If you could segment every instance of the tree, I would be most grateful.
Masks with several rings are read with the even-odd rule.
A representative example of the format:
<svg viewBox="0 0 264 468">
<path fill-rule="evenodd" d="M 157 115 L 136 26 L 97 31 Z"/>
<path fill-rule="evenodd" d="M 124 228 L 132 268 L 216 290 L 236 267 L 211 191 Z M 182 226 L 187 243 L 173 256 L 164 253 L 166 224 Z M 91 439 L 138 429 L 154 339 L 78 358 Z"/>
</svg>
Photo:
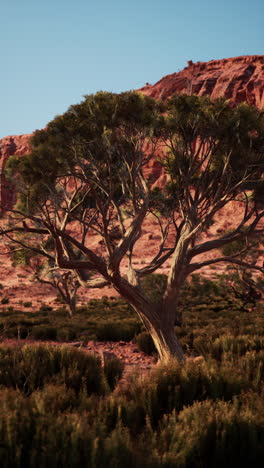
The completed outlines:
<svg viewBox="0 0 264 468">
<path fill-rule="evenodd" d="M 244 305 L 242 307 L 255 306 L 257 301 L 262 300 L 264 289 L 263 275 L 253 275 L 251 270 L 243 266 L 243 263 L 254 265 L 256 265 L 263 254 L 263 235 L 254 236 L 254 234 L 247 238 L 243 238 L 233 242 L 225 246 L 221 249 L 222 253 L 227 256 L 234 255 L 241 260 L 241 264 L 236 264 L 222 277 L 227 288 L 231 289 L 232 294 Z"/>
<path fill-rule="evenodd" d="M 49 269 L 45 271 L 45 267 L 41 266 L 42 267 L 35 272 L 34 276 L 40 283 L 49 285 L 57 291 L 59 298 L 64 304 L 68 306 L 69 317 L 72 317 L 76 312 L 77 298 L 77 294 L 80 284 L 73 271 L 61 271 L 57 269 Z"/>
<path fill-rule="evenodd" d="M 27 268 L 32 274 L 32 278 L 40 283 L 49 285 L 56 290 L 61 301 L 68 306 L 69 314 L 71 318 L 76 312 L 77 298 L 77 293 L 81 285 L 75 272 L 67 270 L 65 271 L 58 269 L 50 258 L 44 260 L 42 256 L 38 255 L 33 251 L 23 246 L 29 239 L 24 235 L 20 233 L 20 237 L 16 236 L 5 246 L 9 249 L 4 254 L 9 254 L 12 260 L 12 266 L 22 266 Z M 52 244 L 49 239 L 48 241 L 42 243 L 42 248 L 46 253 L 50 252 Z"/>
<path fill-rule="evenodd" d="M 174 324 L 177 319 L 177 304 L 181 288 L 190 274 L 206 266 L 223 262 L 237 264 L 263 272 L 263 266 L 248 263 L 233 255 L 224 255 L 218 252 L 226 244 L 261 233 L 263 190 L 263 153 L 264 149 L 263 114 L 244 104 L 231 108 L 228 102 L 193 96 L 174 96 L 164 105 L 138 93 L 113 94 L 101 92 L 86 97 L 82 103 L 70 107 L 67 112 L 51 121 L 45 130 L 37 131 L 32 139 L 32 153 L 22 158 L 10 158 L 8 169 L 19 188 L 18 202 L 10 215 L 10 225 L 1 232 L 11 238 L 16 231 L 36 235 L 40 238 L 38 246 L 21 241 L 26 248 L 34 248 L 37 253 L 52 257 L 57 267 L 75 271 L 79 279 L 87 285 L 97 287 L 107 283 L 112 285 L 126 301 L 132 305 L 151 335 L 161 360 L 168 361 L 172 356 L 181 361 L 185 358 L 174 332 Z M 142 234 L 143 224 L 150 216 L 160 232 L 156 255 L 139 269 L 133 261 L 135 248 Z M 231 201 L 244 209 L 239 223 L 227 234 L 202 241 L 201 232 L 210 231 L 215 215 Z M 141 286 L 141 278 L 158 270 L 166 261 L 170 266 L 164 295 L 154 303 Z M 153 187 L 153 181 L 147 175 L 146 166 L 152 157 L 159 158 L 167 177 L 166 186 L 161 190 Z M 52 256 L 41 245 L 49 235 L 53 239 L 54 248 Z M 103 245 L 93 243 L 94 233 L 101 237 Z M 215 255 L 204 258 L 211 251 Z M 93 279 L 86 279 L 92 273 Z"/>
</svg>

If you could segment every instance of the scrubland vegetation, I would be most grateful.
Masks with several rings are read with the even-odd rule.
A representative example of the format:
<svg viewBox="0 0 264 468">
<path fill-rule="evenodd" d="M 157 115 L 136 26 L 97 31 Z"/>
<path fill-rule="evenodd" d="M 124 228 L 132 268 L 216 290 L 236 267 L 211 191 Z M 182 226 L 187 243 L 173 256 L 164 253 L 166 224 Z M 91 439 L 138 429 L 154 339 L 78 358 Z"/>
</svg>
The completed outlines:
<svg viewBox="0 0 264 468">
<path fill-rule="evenodd" d="M 182 295 L 180 309 L 183 314 L 182 324 L 178 323 L 175 328 L 187 357 L 204 356 L 195 360 L 188 358 L 183 366 L 172 360 L 169 365 L 157 365 L 144 376 L 131 374 L 119 384 L 124 367 L 118 359 L 110 359 L 102 369 L 98 356 L 62 344 L 57 346 L 18 342 L 11 345 L 3 343 L 0 348 L 0 394 L 1 406 L 0 429 L 0 462 L 2 467 L 123 467 L 221 467 L 262 466 L 264 451 L 264 406 L 263 402 L 264 310 L 262 303 L 244 303 L 233 295 L 222 279 L 214 282 L 195 276 Z M 150 336 L 144 331 L 128 306 L 119 299 L 91 300 L 86 306 L 77 310 L 76 316 L 70 318 L 66 310 L 58 307 L 56 311 L 44 306 L 37 312 L 28 307 L 26 312 L 11 310 L 8 304 L 1 306 L 1 336 L 63 341 L 95 339 L 100 340 L 133 340 L 146 352 L 155 352 Z M 159 296 L 162 292 L 163 276 L 150 278 L 145 284 L 146 294 Z M 154 287 L 158 280 L 161 289 Z"/>
</svg>

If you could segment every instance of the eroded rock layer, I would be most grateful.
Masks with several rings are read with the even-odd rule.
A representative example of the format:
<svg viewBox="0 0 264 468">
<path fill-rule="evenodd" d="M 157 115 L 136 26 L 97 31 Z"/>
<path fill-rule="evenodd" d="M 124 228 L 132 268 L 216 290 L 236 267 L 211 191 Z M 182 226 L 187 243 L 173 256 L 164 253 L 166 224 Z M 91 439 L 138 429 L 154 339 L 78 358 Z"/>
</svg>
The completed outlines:
<svg viewBox="0 0 264 468">
<path fill-rule="evenodd" d="M 200 96 L 209 95 L 214 99 L 220 97 L 224 97 L 234 103 L 246 102 L 259 108 L 264 108 L 264 55 L 258 55 L 254 56 L 244 56 L 219 60 L 214 60 L 207 62 L 200 62 L 194 63 L 190 60 L 187 65 L 182 71 L 165 76 L 154 85 L 148 84 L 139 90 L 147 95 L 157 99 L 165 100 L 175 93 L 179 93 L 196 94 Z"/>
</svg>

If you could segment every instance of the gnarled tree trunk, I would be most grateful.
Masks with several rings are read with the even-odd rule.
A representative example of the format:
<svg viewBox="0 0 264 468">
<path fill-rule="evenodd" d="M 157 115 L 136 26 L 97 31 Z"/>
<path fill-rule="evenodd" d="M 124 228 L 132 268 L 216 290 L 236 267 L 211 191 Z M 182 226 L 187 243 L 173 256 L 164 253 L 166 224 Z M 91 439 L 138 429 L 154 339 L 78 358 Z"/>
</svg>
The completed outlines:
<svg viewBox="0 0 264 468">
<path fill-rule="evenodd" d="M 115 288 L 126 301 L 131 304 L 150 334 L 152 338 L 158 353 L 160 361 L 165 363 L 172 359 L 176 359 L 180 362 L 184 362 L 184 354 L 181 346 L 175 334 L 174 328 L 176 313 L 176 303 L 174 308 L 170 307 L 166 310 L 164 308 L 164 304 L 154 304 L 149 301 L 139 288 L 132 285 L 122 279 Z"/>
<path fill-rule="evenodd" d="M 159 355 L 160 360 L 165 363 L 174 358 L 175 358 L 180 362 L 184 362 L 184 355 L 183 350 L 175 334 L 174 328 L 174 324 L 171 324 L 171 326 L 164 326 L 161 322 L 157 327 L 156 324 L 152 324 L 148 330 L 152 338 Z"/>
</svg>

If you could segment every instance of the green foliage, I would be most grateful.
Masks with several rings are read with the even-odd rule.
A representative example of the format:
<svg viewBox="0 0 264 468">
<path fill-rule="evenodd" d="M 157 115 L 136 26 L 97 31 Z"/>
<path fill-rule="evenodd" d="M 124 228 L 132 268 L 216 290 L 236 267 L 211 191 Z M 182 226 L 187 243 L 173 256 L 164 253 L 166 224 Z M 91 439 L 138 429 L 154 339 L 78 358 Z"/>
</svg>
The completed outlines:
<svg viewBox="0 0 264 468">
<path fill-rule="evenodd" d="M 136 333 L 140 330 L 140 326 L 137 322 L 131 321 L 132 322 L 127 321 L 113 322 L 108 321 L 108 322 L 98 325 L 96 332 L 96 336 L 99 341 L 131 341 L 135 337 Z"/>
<path fill-rule="evenodd" d="M 263 453 L 264 431 L 264 423 L 263 416 L 254 414 L 249 408 L 239 408 L 235 404 L 209 401 L 196 403 L 192 406 L 183 410 L 178 416 L 174 413 L 164 418 L 161 425 L 159 436 L 156 440 L 159 454 L 162 458 L 165 466 L 176 467 L 198 467 L 202 466 L 219 467 L 225 466 L 230 468 L 251 465 L 260 467 Z"/>
<path fill-rule="evenodd" d="M 233 356 L 243 356 L 248 351 L 259 351 L 264 348 L 264 338 L 260 336 L 255 336 L 251 337 L 250 335 L 240 335 L 235 337 L 231 335 L 226 335 L 216 338 L 214 341 L 203 338 L 198 338 L 194 340 L 194 348 L 202 354 L 209 355 L 216 359 L 221 361 L 222 357 L 224 353 L 231 352 Z"/>
<path fill-rule="evenodd" d="M 189 298 L 195 299 L 199 301 L 206 298 L 206 299 L 211 298 L 213 299 L 223 293 L 223 288 L 220 282 L 216 281 L 210 280 L 198 274 L 193 274 L 191 277 L 189 283 L 184 286 L 182 295 L 185 300 L 185 296 L 189 296 Z"/>
<path fill-rule="evenodd" d="M 52 327 L 44 325 L 39 325 L 41 326 L 35 326 L 32 330 L 32 337 L 37 340 L 51 340 L 55 341 L 57 338 L 57 329 L 54 327 Z"/>
<path fill-rule="evenodd" d="M 4 305 L 8 304 L 9 302 L 9 298 L 7 297 L 5 297 L 1 299 L 1 303 Z"/>
<path fill-rule="evenodd" d="M 105 385 L 103 373 L 99 358 L 81 351 L 64 346 L 59 347 L 43 345 L 26 345 L 13 348 L 7 346 L 1 345 L 0 350 L 1 359 L 0 364 L 0 385 L 10 388 L 18 389 L 27 395 L 38 389 L 42 388 L 46 383 L 56 383 L 67 387 L 74 390 L 77 394 L 82 391 L 88 394 L 94 393 L 101 394 L 105 393 Z"/>
<path fill-rule="evenodd" d="M 161 366 L 151 373 L 148 378 L 144 380 L 144 386 L 133 388 L 133 393 L 137 399 L 137 404 L 142 406 L 153 427 L 156 427 L 159 421 L 165 413 L 169 413 L 174 409 L 181 411 L 184 406 L 190 405 L 196 401 L 202 401 L 209 398 L 230 400 L 235 395 L 239 394 L 250 386 L 244 378 L 237 372 L 231 372 L 225 364 L 218 366 L 213 363 L 198 363 L 187 362 L 184 368 L 180 366 L 176 363 L 172 363 L 168 366 Z M 127 389 L 131 399 L 131 389 Z"/>
<path fill-rule="evenodd" d="M 243 179 L 245 168 L 249 169 L 250 161 L 253 169 L 260 162 L 263 152 L 263 116 L 243 103 L 234 109 L 228 103 L 222 99 L 212 101 L 207 97 L 201 98 L 197 96 L 175 95 L 167 103 L 168 110 L 165 120 L 166 129 L 170 131 L 170 136 L 174 144 L 170 149 L 168 159 L 165 164 L 167 170 L 173 178 L 167 188 L 167 198 L 173 202 L 174 206 L 185 205 L 186 180 L 189 187 L 199 187 L 207 190 L 206 199 L 210 203 L 214 198 L 221 182 L 227 188 L 231 181 L 233 186 Z M 200 159 L 195 157 L 195 151 L 192 147 L 197 139 L 208 147 L 212 147 L 211 161 L 205 172 L 201 166 Z M 252 174 L 251 184 L 241 186 L 242 193 L 246 187 L 254 191 L 260 186 L 257 180 L 262 171 L 260 167 L 260 172 Z M 227 155 L 229 154 L 228 170 L 223 173 L 223 169 Z M 214 148 L 210 145 L 215 142 Z M 210 193 L 207 191 L 210 186 Z"/>
<path fill-rule="evenodd" d="M 151 355 L 154 353 L 156 353 L 156 349 L 150 334 L 147 332 L 143 332 L 139 334 L 138 334 L 136 338 L 136 342 L 139 349 L 143 352 L 147 354 Z"/>
<path fill-rule="evenodd" d="M 16 174 L 27 189 L 20 197 L 19 204 L 20 210 L 24 211 L 28 210 L 32 211 L 49 197 L 54 203 L 56 197 L 59 204 L 62 193 L 56 189 L 56 178 L 69 171 L 80 161 L 96 161 L 101 180 L 108 175 L 105 165 L 106 159 L 110 158 L 113 173 L 119 175 L 120 170 L 124 172 L 125 168 L 120 164 L 120 154 L 124 154 L 126 158 L 132 158 L 136 149 L 132 139 L 141 132 L 145 134 L 146 138 L 152 135 L 154 130 L 157 125 L 158 115 L 161 105 L 154 100 L 139 93 L 129 92 L 118 94 L 100 92 L 94 95 L 86 96 L 82 103 L 71 106 L 65 114 L 58 116 L 43 130 L 35 132 L 31 142 L 33 150 L 30 154 L 22 158 L 13 158 L 9 160 L 7 170 L 9 174 Z M 118 200 L 122 192 L 120 182 L 116 176 L 116 192 L 113 196 Z M 89 178 L 89 171 L 87 167 L 87 175 Z M 76 142 L 73 148 L 72 141 Z M 127 197 L 127 193 L 122 195 Z"/>
<path fill-rule="evenodd" d="M 20 250 L 15 250 L 11 253 L 12 263 L 13 266 L 24 266 L 29 265 L 30 261 L 30 259 L 32 255 L 30 251 L 25 249 L 18 249 Z"/>
<path fill-rule="evenodd" d="M 263 400 L 263 343 L 249 338 L 249 346 L 245 337 L 236 349 L 228 340 L 220 362 L 215 360 L 187 362 L 182 366 L 175 362 L 167 366 L 159 366 L 144 377 L 132 375 L 111 393 L 122 374 L 123 366 L 117 359 L 106 361 L 103 369 L 100 364 L 99 359 L 80 350 L 65 347 L 46 346 L 0 347 L 0 405 L 2 409 L 0 417 L 0 463 L 4 468 L 25 466 L 31 468 L 37 466 L 72 467 L 90 466 L 95 468 L 108 466 L 112 468 L 126 466 L 144 468 L 223 466 L 232 467 L 253 464 L 258 468 L 262 466 L 264 437 Z"/>
<path fill-rule="evenodd" d="M 245 239 L 242 239 L 231 242 L 230 244 L 225 245 L 222 249 L 222 251 L 223 255 L 228 256 L 232 256 L 232 255 L 240 253 L 242 250 L 246 248 L 247 244 Z"/>
<path fill-rule="evenodd" d="M 0 313 L 0 336 L 8 338 L 18 338 L 18 329 L 21 331 L 20 338 L 33 337 L 38 340 L 44 340 L 48 339 L 62 341 L 71 341 L 75 340 L 82 341 L 89 340 L 130 341 L 142 330 L 142 325 L 136 317 L 130 307 L 122 301 L 118 299 L 109 300 L 105 299 L 99 300 L 92 300 L 84 307 L 77 309 L 76 313 L 71 319 L 66 309 L 62 307 L 54 311 L 50 305 L 43 304 L 37 312 L 22 311 L 16 310 L 11 311 L 3 309 Z"/>
<path fill-rule="evenodd" d="M 42 304 L 39 310 L 41 312 L 49 312 L 53 310 L 53 308 L 49 305 L 46 304 Z"/>
<path fill-rule="evenodd" d="M 116 386 L 118 382 L 121 378 L 123 374 L 124 370 L 124 364 L 117 358 L 113 358 L 109 359 L 106 359 L 104 363 L 104 373 L 108 384 L 111 390 L 113 390 Z"/>
<path fill-rule="evenodd" d="M 76 467 L 87 466 L 97 468 L 111 467 L 121 468 L 125 466 L 131 468 L 138 466 L 137 457 L 132 448 L 131 438 L 125 429 L 120 426 L 107 434 L 103 425 L 90 424 L 85 411 L 81 417 L 74 413 L 63 413 L 56 416 L 48 414 L 40 414 L 33 405 L 23 406 L 24 400 L 19 404 L 16 411 L 14 410 L 3 416 L 0 427 L 2 446 L 0 453 L 1 467 L 6 468 L 11 466 L 17 468 L 23 466 L 32 468 L 37 465 L 46 468 L 51 466 L 55 468 L 64 467 Z"/>
</svg>

